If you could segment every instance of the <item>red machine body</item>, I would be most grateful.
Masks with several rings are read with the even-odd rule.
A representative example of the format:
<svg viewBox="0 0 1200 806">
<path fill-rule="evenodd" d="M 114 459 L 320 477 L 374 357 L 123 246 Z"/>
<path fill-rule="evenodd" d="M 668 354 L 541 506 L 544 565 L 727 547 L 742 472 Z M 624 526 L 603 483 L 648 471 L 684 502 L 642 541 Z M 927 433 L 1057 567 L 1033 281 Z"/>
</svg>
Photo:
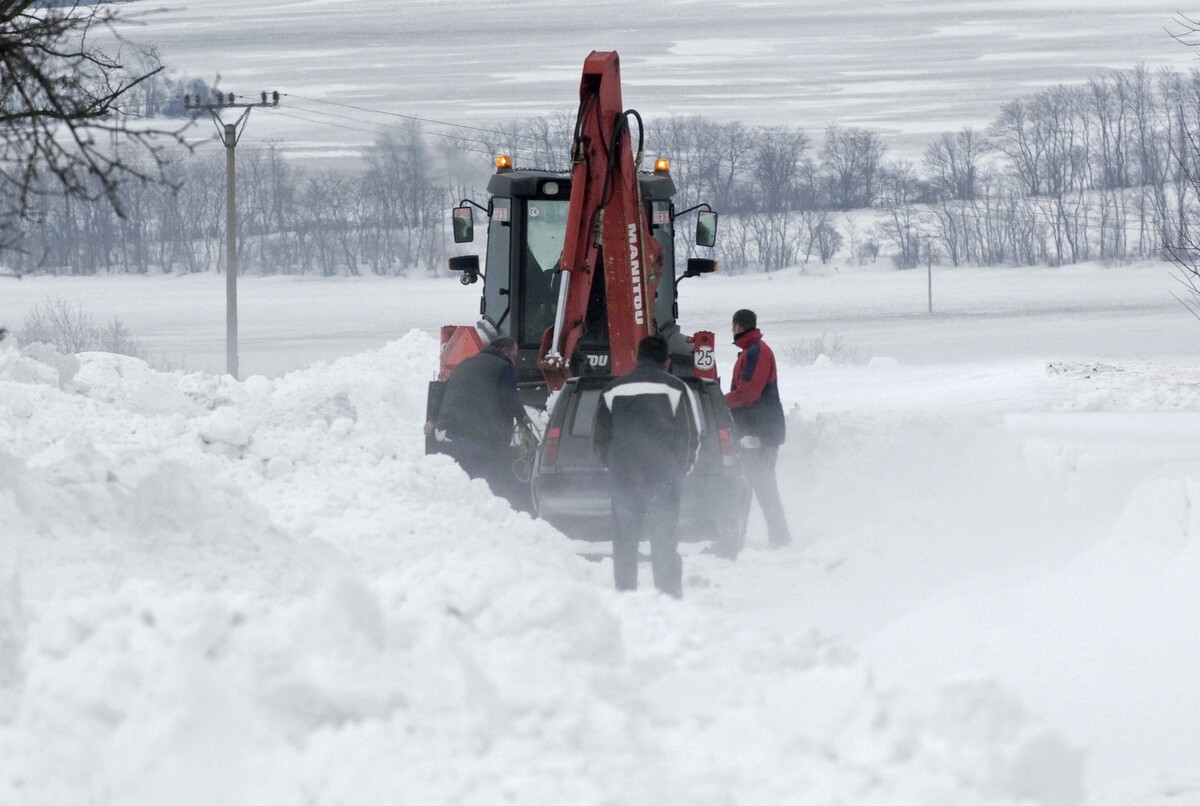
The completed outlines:
<svg viewBox="0 0 1200 806">
<path fill-rule="evenodd" d="M 488 272 L 480 272 L 477 256 L 450 258 L 450 269 L 464 273 L 460 281 L 468 285 L 486 277 L 479 325 L 444 327 L 438 381 L 443 383 L 463 360 L 481 350 L 490 334 L 512 335 L 519 344 L 518 379 L 526 403 L 543 406 L 548 392 L 559 389 L 572 374 L 623 374 L 635 366 L 638 341 L 662 329 L 678 365 L 689 351 L 692 366 L 676 366 L 676 373 L 716 379 L 712 332 L 703 331 L 686 338 L 675 323 L 678 281 L 716 270 L 715 260 L 691 258 L 686 273 L 678 277 L 674 251 L 674 188 L 666 159 L 651 172 L 641 172 L 643 124 L 637 112 L 623 109 L 618 53 L 594 51 L 585 60 L 580 86 L 580 100 L 571 144 L 569 172 L 514 168 L 508 157 L 497 158 L 497 172 L 490 181 L 488 206 L 465 201 L 453 213 L 456 242 L 473 240 L 472 206 L 488 213 Z M 546 254 L 548 220 L 558 222 L 561 250 Z M 637 123 L 638 147 L 633 146 L 631 122 Z M 716 213 L 710 212 L 714 238 Z M 535 229 L 539 248 L 534 251 Z"/>
<path fill-rule="evenodd" d="M 444 382 L 457 367 L 465 360 L 481 351 L 485 345 L 474 327 L 450 326 L 441 326 L 440 333 L 440 343 L 441 347 L 438 380 Z"/>
</svg>

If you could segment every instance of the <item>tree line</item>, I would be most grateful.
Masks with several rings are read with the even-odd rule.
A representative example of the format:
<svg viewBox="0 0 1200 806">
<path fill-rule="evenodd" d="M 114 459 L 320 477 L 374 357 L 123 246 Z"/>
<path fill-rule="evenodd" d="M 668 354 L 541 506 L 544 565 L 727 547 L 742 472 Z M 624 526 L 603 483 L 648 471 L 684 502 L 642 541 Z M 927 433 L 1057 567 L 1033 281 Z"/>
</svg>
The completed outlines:
<svg viewBox="0 0 1200 806">
<path fill-rule="evenodd" d="M 815 137 L 798 127 L 765 127 L 693 116 L 646 120 L 647 153 L 671 156 L 679 210 L 705 201 L 723 214 L 717 256 L 733 270 L 770 271 L 815 260 L 875 261 L 882 252 L 903 269 L 932 261 L 961 265 L 1058 265 L 1088 260 L 1122 261 L 1153 255 L 1189 239 L 1197 199 L 1189 181 L 1197 160 L 1192 135 L 1200 125 L 1200 73 L 1136 69 L 1103 74 L 1080 86 L 1057 86 L 1008 101 L 988 128 L 944 133 L 929 143 L 919 161 L 892 159 L 878 131 L 832 125 Z M 380 135 L 358 168 L 313 168 L 283 159 L 277 146 L 238 149 L 238 250 L 242 271 L 324 275 L 439 271 L 447 252 L 449 208 L 463 198 L 484 199 L 491 153 L 510 153 L 520 165 L 565 169 L 574 116 L 565 114 L 501 124 L 457 138 L 427 136 L 414 120 Z M 79 274 L 223 271 L 224 153 L 194 156 L 180 149 L 153 155 L 167 183 L 134 181 L 81 194 L 30 193 L 26 202 L 31 208 L 3 257 L 16 270 Z M 139 98 L 146 111 L 163 111 L 179 89 L 209 91 L 202 81 L 176 85 L 148 83 Z"/>
<path fill-rule="evenodd" d="M 685 206 L 705 199 L 724 212 L 722 244 L 727 264 L 769 271 L 814 259 L 826 262 L 839 252 L 858 261 L 874 260 L 882 249 L 903 269 L 931 260 L 956 265 L 1058 265 L 1089 260 L 1122 261 L 1153 255 L 1188 238 L 1197 203 L 1191 183 L 1198 156 L 1192 133 L 1200 131 L 1200 71 L 1155 73 L 1140 67 L 1095 77 L 1082 86 L 1056 86 L 1007 102 L 987 129 L 943 133 L 927 145 L 920 161 L 890 160 L 878 132 L 830 125 L 817 144 L 800 128 L 750 128 L 738 123 L 718 124 L 697 119 L 674 120 L 658 132 L 666 148 L 685 168 L 678 178 Z M 870 209 L 867 220 L 847 212 Z"/>
</svg>

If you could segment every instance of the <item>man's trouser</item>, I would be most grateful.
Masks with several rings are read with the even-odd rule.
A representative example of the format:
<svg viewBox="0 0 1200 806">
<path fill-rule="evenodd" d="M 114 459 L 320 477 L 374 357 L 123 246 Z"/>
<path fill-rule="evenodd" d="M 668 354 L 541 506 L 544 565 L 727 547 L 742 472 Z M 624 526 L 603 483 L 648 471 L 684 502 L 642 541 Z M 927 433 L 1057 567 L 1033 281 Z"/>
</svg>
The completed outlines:
<svg viewBox="0 0 1200 806">
<path fill-rule="evenodd" d="M 776 477 L 777 446 L 764 446 L 756 448 L 742 448 L 740 452 L 746 476 L 762 511 L 767 525 L 769 542 L 773 545 L 782 546 L 790 543 L 791 539 L 783 509 Z"/>
<path fill-rule="evenodd" d="M 507 499 L 514 508 L 528 508 L 521 496 L 521 483 L 513 474 L 511 468 L 512 459 L 507 446 L 491 446 L 466 438 L 459 437 L 448 442 L 446 451 L 472 479 L 484 479 L 494 495 Z"/>
<path fill-rule="evenodd" d="M 487 479 L 491 468 L 493 452 L 489 447 L 468 438 L 456 437 L 445 443 L 445 452 L 451 456 L 467 474 L 472 479 L 482 478 Z"/>
<path fill-rule="evenodd" d="M 645 484 L 634 474 L 623 475 L 616 469 L 612 469 L 612 509 L 614 525 L 613 554 L 614 579 L 616 590 L 634 590 L 637 586 L 639 542 L 644 538 L 650 540 L 652 573 L 656 589 L 676 597 L 682 596 L 682 561 L 678 551 L 678 522 L 680 503 L 680 485 L 676 479 L 656 479 Z"/>
</svg>

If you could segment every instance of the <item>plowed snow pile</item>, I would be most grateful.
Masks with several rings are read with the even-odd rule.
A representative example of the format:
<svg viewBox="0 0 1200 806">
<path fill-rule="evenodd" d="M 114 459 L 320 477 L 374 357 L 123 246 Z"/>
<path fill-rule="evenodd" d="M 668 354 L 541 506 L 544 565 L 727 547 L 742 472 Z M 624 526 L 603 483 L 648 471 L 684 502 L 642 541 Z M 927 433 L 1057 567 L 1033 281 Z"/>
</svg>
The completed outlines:
<svg viewBox="0 0 1200 806">
<path fill-rule="evenodd" d="M 422 455 L 425 383 L 436 367 L 437 343 L 415 330 L 386 348 L 269 380 L 158 373 L 137 360 L 97 353 L 74 358 L 6 343 L 0 357 L 0 801 L 5 804 L 544 804 L 754 804 L 843 803 L 901 806 L 1083 802 L 1084 750 L 1033 715 L 1003 685 L 977 677 L 931 688 L 883 687 L 847 639 L 794 620 L 759 618 L 738 581 L 758 568 L 778 574 L 801 556 L 805 572 L 867 560 L 835 544 L 835 504 L 812 505 L 810 553 L 751 550 L 737 566 L 698 556 L 685 558 L 685 600 L 676 602 L 646 590 L 622 597 L 611 591 L 611 566 L 581 559 L 576 546 L 545 524 L 513 511 L 445 458 Z M 810 410 L 792 418 L 797 440 L 791 465 L 822 468 L 852 498 L 870 480 L 865 439 L 879 419 L 824 419 Z M 1127 536 L 1147 517 L 1174 523 L 1196 571 L 1192 481 L 1165 481 L 1140 489 L 1122 519 Z M 983 427 L 1018 434 L 1022 428 L 993 418 Z M 1029 591 L 1022 605 L 1037 608 L 1048 587 Z M 880 447 L 897 467 L 904 446 Z M 894 367 L 854 369 L 885 378 Z"/>
</svg>

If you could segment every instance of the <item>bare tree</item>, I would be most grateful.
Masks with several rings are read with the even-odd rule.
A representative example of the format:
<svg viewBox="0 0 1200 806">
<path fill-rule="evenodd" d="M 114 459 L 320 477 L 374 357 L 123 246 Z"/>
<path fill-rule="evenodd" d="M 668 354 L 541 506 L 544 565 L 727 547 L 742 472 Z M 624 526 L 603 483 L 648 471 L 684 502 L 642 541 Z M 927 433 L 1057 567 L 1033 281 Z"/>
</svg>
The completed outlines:
<svg viewBox="0 0 1200 806">
<path fill-rule="evenodd" d="M 1092 158 L 1099 162 L 1100 176 L 1096 184 L 1103 189 L 1124 189 L 1131 185 L 1129 166 L 1130 160 L 1131 122 L 1129 113 L 1131 106 L 1130 80 L 1125 73 L 1115 72 L 1110 75 L 1089 80 L 1088 89 L 1099 137 Z"/>
<path fill-rule="evenodd" d="M 893 164 L 884 172 L 881 184 L 881 205 L 887 212 L 879 221 L 880 232 L 896 246 L 897 253 L 894 258 L 897 267 L 903 269 L 915 267 L 920 259 L 920 240 L 924 235 L 921 212 L 918 207 L 921 194 L 921 183 L 913 165 L 905 160 Z"/>
<path fill-rule="evenodd" d="M 753 191 L 746 188 L 745 176 L 753 158 L 754 138 L 748 127 L 737 121 L 719 124 L 697 118 L 697 140 L 701 147 L 697 151 L 697 161 L 703 166 L 707 180 L 693 203 L 708 201 L 719 209 L 733 210 L 744 209 L 752 201 Z"/>
<path fill-rule="evenodd" d="M 277 143 L 272 142 L 265 151 L 249 150 L 244 163 L 247 181 L 238 183 L 239 198 L 238 209 L 246 211 L 245 217 L 249 238 L 254 241 L 256 256 L 252 257 L 262 274 L 289 273 L 296 259 L 297 245 L 301 237 L 292 225 L 300 218 L 296 207 L 299 191 L 295 169 L 283 159 Z"/>
<path fill-rule="evenodd" d="M 1056 264 L 1088 259 L 1087 222 L 1084 194 L 1088 186 L 1089 125 L 1085 95 L 1080 89 L 1057 86 L 1037 94 L 1032 105 L 1045 146 L 1043 166 L 1043 192 L 1047 199 L 1045 210 L 1054 242 Z"/>
<path fill-rule="evenodd" d="M 825 140 L 820 153 L 821 168 L 826 182 L 830 205 L 841 211 L 869 207 L 874 203 L 881 169 L 881 162 L 886 149 L 879 136 L 873 131 L 857 128 L 844 129 L 836 125 L 830 125 L 825 132 Z"/>
<path fill-rule="evenodd" d="M 804 156 L 809 146 L 809 137 L 801 130 L 784 127 L 764 128 L 757 132 L 750 167 L 751 177 L 759 195 L 755 209 L 769 213 L 774 213 L 800 209 L 807 206 L 802 196 L 804 169 Z"/>
<path fill-rule="evenodd" d="M 832 221 L 832 214 L 825 210 L 804 210 L 801 214 L 801 225 L 804 230 L 803 241 L 805 245 L 804 264 L 815 253 L 823 266 L 843 247 L 844 239 Z"/>
<path fill-rule="evenodd" d="M 1174 266 L 1176 279 L 1180 282 L 1184 290 L 1177 298 L 1193 315 L 1200 319 L 1200 243 L 1195 235 L 1198 227 L 1185 225 L 1179 227 L 1172 238 L 1163 244 L 1163 253 Z M 1186 174 L 1194 192 L 1200 195 L 1200 179 L 1194 167 L 1200 157 L 1200 143 L 1190 129 L 1185 126 L 1184 135 L 1188 142 L 1187 153 L 1172 153 L 1182 172 Z M 1195 219 L 1195 210 L 1189 212 L 1189 217 Z"/>
<path fill-rule="evenodd" d="M 180 133 L 136 126 L 123 113 L 122 102 L 131 91 L 163 69 L 144 49 L 136 55 L 134 69 L 127 69 L 120 56 L 107 54 L 95 42 L 105 32 L 121 45 L 117 11 L 108 6 L 78 2 L 62 7 L 32 0 L 0 0 L 0 200 L 0 248 L 13 244 L 18 223 L 29 219 L 35 195 L 65 195 L 83 200 L 106 199 L 119 215 L 123 213 L 120 185 L 129 180 L 161 181 L 163 162 L 161 135 L 181 143 Z M 153 156 L 149 162 L 133 159 L 139 153 Z M 119 140 L 130 145 L 120 151 L 113 144 Z"/>
<path fill-rule="evenodd" d="M 1099 166 L 1098 177 L 1093 178 L 1093 186 L 1098 190 L 1099 246 L 1101 260 L 1121 257 L 1125 254 L 1127 221 L 1126 200 L 1131 185 L 1130 170 L 1130 148 L 1133 138 L 1131 132 L 1131 83 L 1127 74 L 1115 71 L 1110 77 L 1093 78 L 1089 83 L 1090 98 L 1097 134 L 1089 161 Z"/>
<path fill-rule="evenodd" d="M 754 234 L 745 216 L 731 216 L 722 226 L 721 248 L 722 262 L 722 270 L 732 274 L 744 273 L 757 263 L 754 253 Z"/>
<path fill-rule="evenodd" d="M 1183 293 L 1176 297 L 1192 315 L 1200 320 L 1200 244 L 1193 234 L 1195 227 L 1185 227 L 1176 233 L 1175 238 L 1165 244 L 1162 251 L 1175 268 L 1175 277 L 1183 287 Z M 1195 188 L 1200 192 L 1196 177 L 1192 176 L 1192 181 Z"/>
<path fill-rule="evenodd" d="M 924 157 L 924 168 L 939 198 L 971 201 L 975 199 L 980 167 L 980 160 L 987 147 L 985 140 L 979 133 L 970 128 L 965 128 L 956 133 L 944 133 L 936 140 L 927 146 Z"/>
<path fill-rule="evenodd" d="M 1196 230 L 1182 215 L 1174 237 L 1165 237 L 1162 249 L 1165 256 L 1175 265 L 1176 275 L 1184 290 L 1177 298 L 1193 315 L 1200 319 L 1200 244 L 1194 234 Z M 1169 126 L 1174 130 L 1167 135 L 1173 143 L 1169 154 L 1177 176 L 1183 175 L 1195 194 L 1200 195 L 1200 178 L 1197 174 L 1197 166 L 1200 162 L 1200 144 L 1196 140 L 1194 124 L 1189 124 L 1182 106 L 1182 98 L 1188 90 L 1164 77 L 1166 106 L 1181 105 L 1173 119 L 1168 112 Z M 1170 34 L 1179 42 L 1189 47 L 1200 46 L 1200 23 L 1184 15 L 1177 15 L 1176 21 L 1184 30 L 1181 34 Z M 1192 71 L 1192 83 L 1200 85 L 1200 75 Z M 1144 145 L 1142 151 L 1144 161 L 1147 149 Z M 1195 217 L 1193 212 L 1187 217 Z"/>
<path fill-rule="evenodd" d="M 1015 177 L 1020 181 L 1022 192 L 1028 195 L 1037 196 L 1043 192 L 1045 152 L 1045 136 L 1035 115 L 1031 115 L 1028 98 L 1018 98 L 1003 104 L 999 118 L 993 123 L 990 132 L 991 140 L 1008 159 Z"/>
<path fill-rule="evenodd" d="M 781 269 L 793 264 L 799 252 L 803 233 L 796 227 L 793 214 L 786 212 L 760 212 L 744 216 L 755 248 L 758 263 L 764 271 L 769 272 Z"/>
<path fill-rule="evenodd" d="M 1168 153 L 1168 170 L 1164 171 L 1163 181 L 1172 191 L 1173 199 L 1168 199 L 1164 193 L 1165 204 L 1173 204 L 1170 221 L 1164 222 L 1161 228 L 1165 241 L 1172 242 L 1185 235 L 1190 223 L 1193 185 L 1192 177 L 1196 176 L 1197 158 L 1192 140 L 1200 124 L 1200 114 L 1195 107 L 1200 94 L 1200 75 L 1193 69 L 1190 78 L 1171 72 L 1160 73 L 1158 82 L 1159 98 L 1158 110 L 1162 120 L 1162 138 Z"/>
</svg>

